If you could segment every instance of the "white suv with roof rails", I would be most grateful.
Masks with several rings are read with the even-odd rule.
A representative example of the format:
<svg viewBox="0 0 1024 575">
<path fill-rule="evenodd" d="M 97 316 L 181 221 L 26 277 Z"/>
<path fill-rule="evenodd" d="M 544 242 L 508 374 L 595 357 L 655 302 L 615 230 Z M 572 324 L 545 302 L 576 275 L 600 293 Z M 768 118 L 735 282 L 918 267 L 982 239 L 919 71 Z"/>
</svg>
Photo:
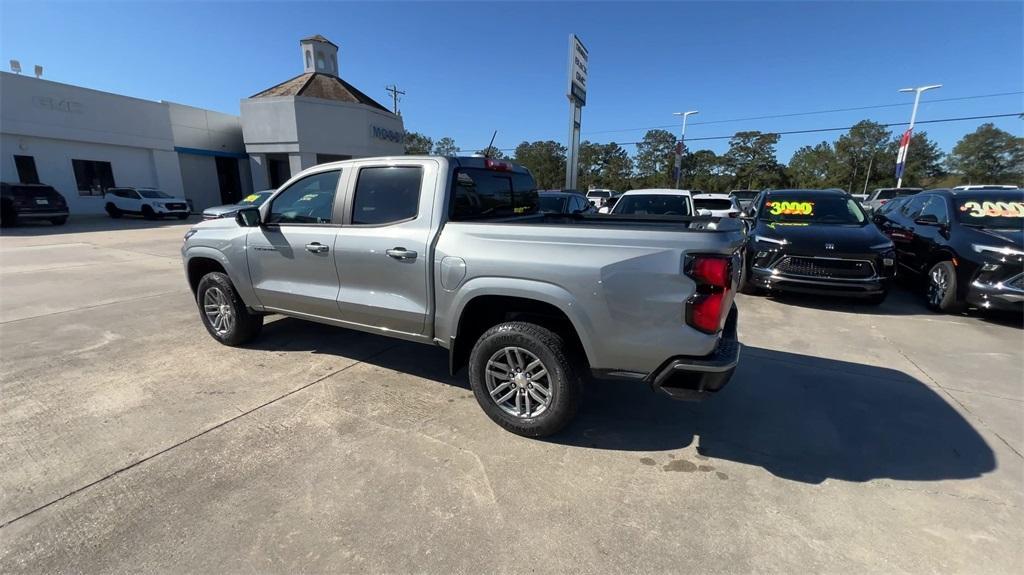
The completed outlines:
<svg viewBox="0 0 1024 575">
<path fill-rule="evenodd" d="M 1003 190 L 1015 190 L 1020 188 L 1016 185 L 962 185 L 952 188 L 953 190 L 966 191 Z"/>
<path fill-rule="evenodd" d="M 712 216 L 717 217 L 724 217 L 735 218 L 740 215 L 741 209 L 738 204 L 735 197 L 729 194 L 719 193 L 702 193 L 695 191 L 691 195 L 695 210 L 706 210 L 710 211 Z"/>
<path fill-rule="evenodd" d="M 156 189 L 150 188 L 120 187 L 107 189 L 105 193 L 105 211 L 113 218 L 119 218 L 125 214 L 132 214 L 141 215 L 147 219 L 155 219 L 166 216 L 174 216 L 181 220 L 187 218 L 191 212 L 189 203 L 186 199 L 175 197 Z"/>
</svg>

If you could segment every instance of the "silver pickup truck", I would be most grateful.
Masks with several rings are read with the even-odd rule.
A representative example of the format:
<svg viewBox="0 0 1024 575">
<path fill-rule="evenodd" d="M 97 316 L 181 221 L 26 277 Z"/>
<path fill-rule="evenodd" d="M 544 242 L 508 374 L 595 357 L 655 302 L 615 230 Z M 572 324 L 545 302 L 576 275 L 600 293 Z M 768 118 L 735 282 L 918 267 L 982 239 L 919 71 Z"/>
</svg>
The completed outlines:
<svg viewBox="0 0 1024 575">
<path fill-rule="evenodd" d="M 740 356 L 733 299 L 739 277 L 742 231 L 739 221 L 681 214 L 649 215 L 543 214 L 530 171 L 511 163 L 478 157 L 454 158 L 408 156 L 351 160 L 320 165 L 294 176 L 260 207 L 241 209 L 235 217 L 201 222 L 186 233 L 182 251 L 187 278 L 208 333 L 225 345 L 242 345 L 259 334 L 265 314 L 279 314 L 447 348 L 452 374 L 467 364 L 472 391 L 486 414 L 507 430 L 533 438 L 555 433 L 573 419 L 587 377 L 615 378 L 648 385 L 678 399 L 702 399 L 726 385 Z"/>
</svg>

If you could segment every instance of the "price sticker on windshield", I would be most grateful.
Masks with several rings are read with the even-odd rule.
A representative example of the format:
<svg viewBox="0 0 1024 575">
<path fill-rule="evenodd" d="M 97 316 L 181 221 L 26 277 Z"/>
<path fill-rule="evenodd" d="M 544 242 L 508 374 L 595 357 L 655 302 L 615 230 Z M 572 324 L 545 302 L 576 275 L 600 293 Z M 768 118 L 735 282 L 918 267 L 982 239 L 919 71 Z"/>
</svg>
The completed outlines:
<svg viewBox="0 0 1024 575">
<path fill-rule="evenodd" d="M 1024 218 L 1024 202 L 998 202 L 986 201 L 982 202 L 972 201 L 967 201 L 960 207 L 960 211 L 973 218 L 994 217 L 1011 217 Z"/>
<path fill-rule="evenodd" d="M 259 197 L 257 194 L 250 194 L 243 199 L 243 202 L 252 202 L 256 201 Z"/>
<path fill-rule="evenodd" d="M 764 205 L 770 209 L 770 215 L 789 215 L 808 216 L 813 215 L 814 202 L 806 201 L 767 201 Z"/>
</svg>

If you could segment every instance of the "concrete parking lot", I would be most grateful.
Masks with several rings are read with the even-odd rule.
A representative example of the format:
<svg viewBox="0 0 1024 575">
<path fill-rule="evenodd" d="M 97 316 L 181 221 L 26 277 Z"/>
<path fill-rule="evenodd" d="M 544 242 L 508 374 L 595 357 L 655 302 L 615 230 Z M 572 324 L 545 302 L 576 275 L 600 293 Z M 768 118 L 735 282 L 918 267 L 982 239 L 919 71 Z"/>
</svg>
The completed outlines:
<svg viewBox="0 0 1024 575">
<path fill-rule="evenodd" d="M 830 300 L 740 298 L 740 337 L 746 347 L 736 377 L 719 396 L 700 404 L 676 403 L 635 384 L 596 382 L 589 387 L 585 406 L 571 429 L 547 441 L 527 440 L 500 430 L 477 408 L 463 373 L 449 378 L 445 351 L 290 319 L 272 319 L 259 340 L 243 350 L 218 346 L 203 329 L 183 278 L 178 249 L 189 224 L 81 218 L 60 229 L 43 225 L 4 230 L 0 243 L 0 564 L 2 572 L 323 572 L 327 571 L 448 572 L 1018 572 L 1024 560 L 1024 423 L 1024 333 L 1014 319 L 928 313 L 918 296 L 903 287 L 880 307 Z"/>
</svg>

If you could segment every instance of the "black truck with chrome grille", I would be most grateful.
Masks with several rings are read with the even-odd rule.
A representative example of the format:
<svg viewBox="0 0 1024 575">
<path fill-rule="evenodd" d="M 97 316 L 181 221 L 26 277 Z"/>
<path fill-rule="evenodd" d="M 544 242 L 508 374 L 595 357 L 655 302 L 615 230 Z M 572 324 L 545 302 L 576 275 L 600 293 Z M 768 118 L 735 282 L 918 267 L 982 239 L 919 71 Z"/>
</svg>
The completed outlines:
<svg viewBox="0 0 1024 575">
<path fill-rule="evenodd" d="M 815 294 L 859 297 L 880 304 L 887 295 L 890 282 L 895 273 L 895 256 L 893 242 L 878 230 L 854 198 L 840 190 L 768 190 L 759 194 L 744 215 L 750 228 L 744 251 L 743 288 L 746 293 L 785 291 Z"/>
</svg>

